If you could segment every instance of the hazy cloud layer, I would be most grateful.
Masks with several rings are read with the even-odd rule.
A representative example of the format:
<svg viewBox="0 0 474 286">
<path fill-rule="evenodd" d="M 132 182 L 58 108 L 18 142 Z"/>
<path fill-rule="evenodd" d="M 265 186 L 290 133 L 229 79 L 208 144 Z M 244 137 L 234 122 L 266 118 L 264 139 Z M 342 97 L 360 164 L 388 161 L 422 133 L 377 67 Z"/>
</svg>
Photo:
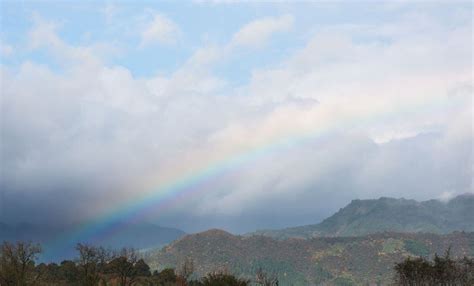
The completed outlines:
<svg viewBox="0 0 474 286">
<path fill-rule="evenodd" d="M 448 25 L 429 14 L 410 11 L 382 25 L 362 24 L 336 24 L 308 28 L 301 36 L 304 43 L 273 64 L 253 67 L 248 81 L 235 83 L 232 78 L 218 72 L 221 65 L 239 64 L 242 49 L 265 51 L 275 33 L 291 33 L 299 19 L 297 15 L 284 14 L 254 19 L 232 32 L 225 43 L 204 43 L 172 72 L 143 77 L 135 76 L 130 69 L 111 60 L 123 51 L 107 42 L 97 41 L 82 45 L 70 43 L 59 34 L 60 27 L 36 13 L 32 18 L 32 25 L 25 37 L 25 48 L 46 53 L 52 58 L 50 64 L 24 58 L 17 66 L 1 65 L 1 160 L 2 216 L 7 221 L 67 222 L 93 218 L 105 210 L 149 192 L 166 183 L 176 181 L 216 163 L 285 141 L 287 145 L 275 148 L 226 173 L 216 176 L 202 186 L 197 195 L 182 198 L 165 210 L 156 207 L 146 217 L 161 224 L 178 226 L 190 231 L 212 227 L 221 227 L 239 231 L 316 222 L 353 199 L 386 196 L 427 199 L 473 191 L 472 74 L 472 19 L 460 10 Z M 176 44 L 178 37 L 186 38 L 185 29 L 164 14 L 154 10 L 139 32 L 138 50 L 158 44 Z M 2 43 L 2 54 L 14 53 L 7 44 Z M 110 18 L 114 9 L 103 12 Z"/>
</svg>

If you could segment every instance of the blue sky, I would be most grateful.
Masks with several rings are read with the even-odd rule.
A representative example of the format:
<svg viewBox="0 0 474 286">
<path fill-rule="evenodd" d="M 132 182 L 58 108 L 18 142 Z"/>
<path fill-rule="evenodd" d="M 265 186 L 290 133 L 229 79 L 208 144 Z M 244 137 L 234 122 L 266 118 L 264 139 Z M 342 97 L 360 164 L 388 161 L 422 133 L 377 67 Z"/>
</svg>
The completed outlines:
<svg viewBox="0 0 474 286">
<path fill-rule="evenodd" d="M 2 139 L 1 156 L 3 170 L 0 182 L 3 194 L 3 220 L 20 221 L 36 220 L 57 223 L 93 219 L 108 209 L 225 160 L 290 138 L 292 143 L 317 133 L 317 140 L 280 150 L 253 161 L 246 167 L 215 178 L 199 198 L 185 199 L 178 205 L 148 214 L 148 220 L 192 231 L 212 227 L 221 227 L 236 232 L 317 222 L 353 199 L 386 196 L 426 199 L 435 198 L 448 199 L 454 195 L 472 191 L 472 2 L 440 2 L 370 1 L 242 3 L 231 1 L 156 2 L 152 1 L 103 2 L 99 1 L 1 1 L 1 38 Z M 44 205 L 51 197 L 62 203 L 45 211 Z"/>
<path fill-rule="evenodd" d="M 66 42 L 72 45 L 89 45 L 95 43 L 106 43 L 117 49 L 118 55 L 108 59 L 109 63 L 125 66 L 136 76 L 149 76 L 159 73 L 170 73 L 178 68 L 201 46 L 210 44 L 223 45 L 231 40 L 231 36 L 245 24 L 257 19 L 291 14 L 296 17 L 291 30 L 284 33 L 275 33 L 265 44 L 265 49 L 237 52 L 237 55 L 215 68 L 230 81 L 241 82 L 248 80 L 252 69 L 278 64 L 284 58 L 300 47 L 320 29 L 330 25 L 376 25 L 398 20 L 406 14 L 415 11 L 429 12 L 439 22 L 446 25 L 456 25 L 456 14 L 469 9 L 470 3 L 451 5 L 447 2 L 439 4 L 424 3 L 411 5 L 408 9 L 405 4 L 364 2 L 357 1 L 336 3 L 322 2 L 292 4 L 288 3 L 246 3 L 242 4 L 183 1 L 179 3 L 146 1 L 142 2 L 119 1 L 115 2 L 89 1 L 80 2 L 68 1 L 2 1 L 2 41 L 16 51 L 7 57 L 2 57 L 2 62 L 14 66 L 25 60 L 29 60 L 55 66 L 55 61 L 42 50 L 28 50 L 27 35 L 37 17 L 55 24 L 59 36 Z M 180 31 L 174 37 L 173 43 L 153 43 L 140 48 L 140 31 L 153 16 L 154 12 L 170 19 Z M 365 35 L 355 40 L 364 41 L 383 41 L 389 38 Z"/>
<path fill-rule="evenodd" d="M 56 23 L 58 27 L 58 33 L 64 40 L 73 45 L 85 45 L 96 42 L 105 42 L 116 47 L 120 50 L 120 55 L 111 60 L 111 63 L 123 65 L 129 69 L 137 76 L 148 76 L 158 73 L 169 73 L 176 69 L 182 64 L 202 45 L 207 43 L 216 44 L 221 44 L 230 40 L 230 36 L 244 24 L 255 19 L 271 15 L 279 15 L 278 9 L 270 5 L 211 5 L 192 3 L 182 3 L 177 5 L 172 3 L 139 3 L 126 2 L 102 3 L 86 1 L 82 3 L 60 2 L 7 2 L 2 3 L 3 16 L 2 23 L 6 28 L 2 30 L 2 37 L 4 41 L 16 47 L 23 47 L 17 55 L 4 59 L 7 63 L 16 63 L 26 58 L 51 65 L 51 59 L 37 51 L 29 51 L 24 49 L 27 44 L 26 34 L 34 23 L 32 18 L 36 14 L 43 18 Z M 140 47 L 140 30 L 153 13 L 159 13 L 173 21 L 179 28 L 179 35 L 174 35 L 176 43 L 171 44 L 154 43 L 144 47 Z M 246 66 L 246 72 L 257 63 L 262 64 L 269 64 L 281 58 L 285 51 L 302 43 L 299 35 L 288 33 L 282 37 L 271 39 L 280 44 L 270 55 L 259 52 L 259 56 L 250 54 L 245 55 L 237 68 L 238 72 L 232 72 L 231 67 L 223 68 L 222 72 L 228 73 L 230 77 L 241 78 L 242 66 Z"/>
</svg>

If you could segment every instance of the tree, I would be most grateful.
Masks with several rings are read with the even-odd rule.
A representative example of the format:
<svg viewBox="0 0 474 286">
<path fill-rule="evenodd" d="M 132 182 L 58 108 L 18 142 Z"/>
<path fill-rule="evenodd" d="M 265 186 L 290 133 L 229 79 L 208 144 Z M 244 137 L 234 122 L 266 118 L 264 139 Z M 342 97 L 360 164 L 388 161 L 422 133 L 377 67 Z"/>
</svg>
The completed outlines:
<svg viewBox="0 0 474 286">
<path fill-rule="evenodd" d="M 240 279 L 239 279 L 234 276 L 230 274 L 222 273 L 210 273 L 202 279 L 201 285 L 206 286 L 246 286 L 251 284 L 248 280 Z"/>
<path fill-rule="evenodd" d="M 61 262 L 59 269 L 59 274 L 61 279 L 68 283 L 68 285 L 74 284 L 79 282 L 80 278 L 79 270 L 74 262 L 69 260 L 66 260 Z"/>
<path fill-rule="evenodd" d="M 396 281 L 397 285 L 405 286 L 418 285 L 429 285 L 432 283 L 431 268 L 431 263 L 423 258 L 413 258 L 415 259 L 409 257 L 400 263 L 396 264 L 395 268 L 396 276 Z"/>
<path fill-rule="evenodd" d="M 156 285 L 151 277 L 150 268 L 143 259 L 139 259 L 136 251 L 132 249 L 124 249 L 114 253 L 103 248 L 82 244 L 77 244 L 78 258 L 73 261 L 69 260 L 62 261 L 59 265 L 55 263 L 41 263 L 35 266 L 35 261 L 41 250 L 37 244 L 19 242 L 15 244 L 4 242 L 0 247 L 0 286 L 35 286 L 52 285 L 61 286 L 65 285 L 72 286 L 133 285 Z M 165 280 L 170 280 L 174 284 L 165 285 L 176 285 L 176 276 L 172 270 L 161 273 Z"/>
<path fill-rule="evenodd" d="M 153 277 L 153 281 L 154 281 L 159 285 L 177 285 L 178 279 L 178 278 L 173 268 L 166 268 L 160 272 L 156 272 Z"/>
<path fill-rule="evenodd" d="M 187 257 L 181 265 L 178 270 L 178 276 L 184 280 L 187 281 L 189 278 L 194 272 L 194 260 L 191 258 Z"/>
<path fill-rule="evenodd" d="M 450 256 L 450 252 L 449 248 L 444 257 L 437 256 L 436 254 L 432 262 L 424 258 L 408 258 L 401 262 L 395 265 L 396 276 L 395 281 L 397 285 L 406 286 L 445 285 L 458 285 L 462 286 L 466 285 L 474 285 L 474 260 L 467 258 L 460 260 L 453 260 Z"/>
<path fill-rule="evenodd" d="M 123 248 L 120 252 L 115 254 L 113 259 L 107 264 L 107 272 L 117 276 L 119 280 L 120 285 L 123 286 L 129 285 L 133 282 L 134 278 L 138 276 L 135 265 L 137 262 L 138 258 L 136 251 L 132 249 Z"/>
<path fill-rule="evenodd" d="M 458 270 L 459 274 L 458 279 L 460 283 L 460 285 L 474 285 L 474 259 L 470 259 L 466 257 L 463 258 L 463 259 L 459 261 L 458 266 Z"/>
<path fill-rule="evenodd" d="M 60 268 L 56 263 L 44 264 L 46 263 L 42 263 L 38 265 L 37 265 L 34 270 L 40 281 L 48 285 L 51 285 L 61 280 L 60 269 Z"/>
<path fill-rule="evenodd" d="M 150 268 L 145 262 L 143 259 L 140 259 L 135 263 L 134 268 L 134 275 L 138 276 L 147 277 L 151 276 Z M 173 272 L 174 274 L 174 269 Z"/>
<path fill-rule="evenodd" d="M 118 257 L 109 262 L 109 263 L 107 267 L 108 269 L 107 273 L 111 273 L 118 277 L 120 285 L 122 286 L 126 286 L 128 280 L 132 274 L 133 270 L 133 264 L 129 261 L 128 261 L 126 257 Z"/>
<path fill-rule="evenodd" d="M 256 273 L 256 275 L 255 280 L 256 284 L 264 286 L 278 286 L 279 284 L 278 277 L 277 279 L 276 275 L 270 275 L 266 273 L 261 269 L 263 268 L 259 268 Z"/>
<path fill-rule="evenodd" d="M 19 286 L 34 285 L 40 276 L 41 273 L 35 273 L 35 262 L 38 256 L 41 252 L 41 248 L 38 244 L 34 244 L 29 242 L 18 242 L 15 244 L 4 241 L 0 248 L 0 285 L 14 285 Z"/>
<path fill-rule="evenodd" d="M 108 252 L 104 249 L 100 247 L 96 247 L 84 244 L 78 243 L 76 249 L 79 253 L 79 257 L 77 261 L 77 266 L 79 278 L 81 285 L 88 286 L 92 286 L 97 285 L 100 280 L 100 276 L 99 274 L 103 269 L 106 263 L 109 258 Z"/>
</svg>

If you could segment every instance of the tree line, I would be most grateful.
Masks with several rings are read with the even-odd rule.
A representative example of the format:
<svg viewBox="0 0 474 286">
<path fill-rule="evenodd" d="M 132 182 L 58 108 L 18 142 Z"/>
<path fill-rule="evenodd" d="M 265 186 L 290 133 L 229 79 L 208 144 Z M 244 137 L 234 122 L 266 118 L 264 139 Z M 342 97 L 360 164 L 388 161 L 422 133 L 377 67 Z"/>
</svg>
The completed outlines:
<svg viewBox="0 0 474 286">
<path fill-rule="evenodd" d="M 465 257 L 463 259 L 457 260 L 450 257 L 450 249 L 448 249 L 444 256 L 438 256 L 436 253 L 432 261 L 422 257 L 413 258 L 409 257 L 401 262 L 396 264 L 394 268 L 396 274 L 395 279 L 395 284 L 402 286 L 428 286 L 432 285 L 449 286 L 463 286 L 474 285 L 474 259 Z"/>
<path fill-rule="evenodd" d="M 129 248 L 124 248 L 119 251 L 113 251 L 103 248 L 80 243 L 75 246 L 78 256 L 75 260 L 65 260 L 60 263 L 45 263 L 35 264 L 41 252 L 41 245 L 28 242 L 3 242 L 0 247 L 0 286 L 41 286 L 45 285 L 58 286 L 66 285 L 79 286 L 169 286 L 173 285 L 182 286 L 241 286 L 250 285 L 251 281 L 239 278 L 225 271 L 219 271 L 208 274 L 200 279 L 191 279 L 194 269 L 194 262 L 190 259 L 186 259 L 177 270 L 171 268 L 167 268 L 160 271 L 151 271 L 147 263 L 141 258 L 136 250 Z M 254 281 L 257 285 L 270 286 L 278 286 L 278 281 L 275 276 L 269 275 L 259 269 Z"/>
<path fill-rule="evenodd" d="M 41 252 L 40 245 L 28 242 L 19 242 L 15 243 L 3 242 L 0 247 L 0 286 L 41 286 L 45 285 L 60 286 L 64 285 L 79 286 L 149 286 L 158 285 L 169 286 L 173 285 L 182 286 L 245 286 L 249 285 L 278 286 L 279 282 L 276 274 L 269 274 L 260 269 L 258 269 L 253 280 L 238 278 L 226 271 L 219 271 L 210 273 L 199 279 L 192 278 L 195 268 L 193 260 L 188 258 L 176 269 L 168 268 L 158 271 L 151 271 L 148 265 L 134 249 L 127 248 L 117 251 L 113 251 L 100 247 L 83 244 L 77 244 L 76 249 L 78 256 L 73 260 L 65 260 L 60 263 L 35 264 Z M 401 286 L 425 286 L 432 285 L 455 286 L 474 285 L 474 260 L 466 257 L 460 260 L 451 259 L 449 249 L 444 256 L 435 255 L 433 261 L 422 257 L 416 258 L 409 257 L 394 266 L 394 284 Z"/>
</svg>

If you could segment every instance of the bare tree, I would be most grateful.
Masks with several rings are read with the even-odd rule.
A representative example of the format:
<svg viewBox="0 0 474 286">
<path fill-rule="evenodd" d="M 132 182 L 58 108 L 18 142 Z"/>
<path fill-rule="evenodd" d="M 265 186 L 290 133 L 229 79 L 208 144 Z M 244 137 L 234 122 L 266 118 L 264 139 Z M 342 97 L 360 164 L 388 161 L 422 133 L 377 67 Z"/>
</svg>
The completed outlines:
<svg viewBox="0 0 474 286">
<path fill-rule="evenodd" d="M 189 278 L 194 272 L 194 261 L 192 258 L 188 257 L 187 257 L 181 265 L 178 270 L 178 276 L 182 278 L 187 281 Z"/>
<path fill-rule="evenodd" d="M 259 268 L 256 273 L 256 275 L 255 280 L 256 284 L 264 286 L 277 286 L 280 284 L 276 275 L 270 275 L 263 271 L 262 268 Z"/>
<path fill-rule="evenodd" d="M 0 246 L 0 285 L 15 285 L 19 286 L 34 285 L 40 276 L 40 273 L 35 273 L 35 261 L 41 252 L 41 248 L 38 244 L 34 244 L 29 242 L 17 242 L 16 244 L 5 242 Z"/>
<path fill-rule="evenodd" d="M 99 270 L 103 264 L 101 265 L 102 262 L 105 262 L 106 258 L 106 251 L 102 248 L 100 248 L 84 244 L 78 243 L 76 249 L 79 253 L 79 257 L 76 262 L 79 270 L 80 279 L 81 285 L 88 286 L 96 285 L 100 280 Z"/>
</svg>

